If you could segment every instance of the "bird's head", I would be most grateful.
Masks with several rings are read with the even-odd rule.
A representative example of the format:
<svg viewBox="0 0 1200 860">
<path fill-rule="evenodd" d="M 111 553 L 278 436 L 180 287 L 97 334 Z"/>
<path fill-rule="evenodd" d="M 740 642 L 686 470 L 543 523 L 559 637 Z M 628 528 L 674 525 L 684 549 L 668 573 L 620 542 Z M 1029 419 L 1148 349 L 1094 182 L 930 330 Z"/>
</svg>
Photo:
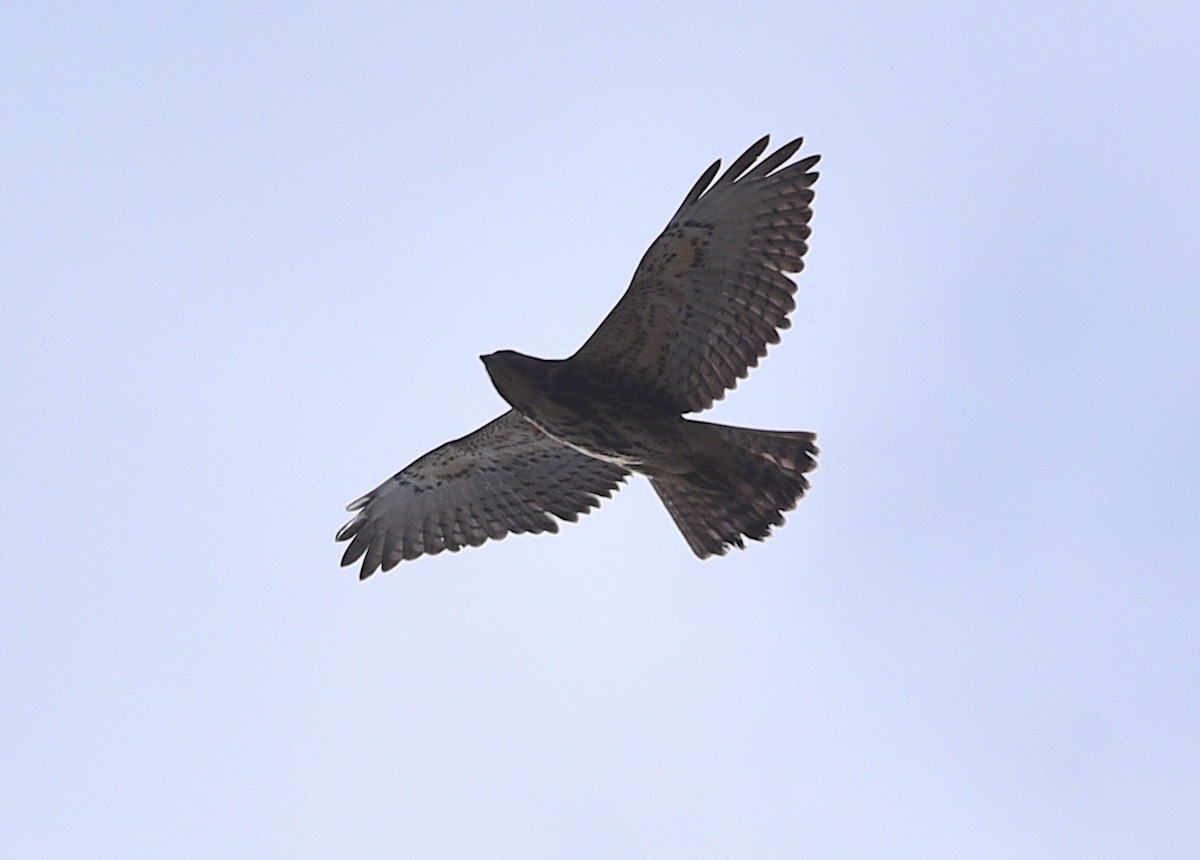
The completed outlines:
<svg viewBox="0 0 1200 860">
<path fill-rule="evenodd" d="M 480 357 L 494 385 L 504 399 L 519 412 L 526 413 L 533 409 L 535 401 L 542 396 L 550 369 L 556 362 L 535 358 L 510 350 L 503 350 Z"/>
</svg>

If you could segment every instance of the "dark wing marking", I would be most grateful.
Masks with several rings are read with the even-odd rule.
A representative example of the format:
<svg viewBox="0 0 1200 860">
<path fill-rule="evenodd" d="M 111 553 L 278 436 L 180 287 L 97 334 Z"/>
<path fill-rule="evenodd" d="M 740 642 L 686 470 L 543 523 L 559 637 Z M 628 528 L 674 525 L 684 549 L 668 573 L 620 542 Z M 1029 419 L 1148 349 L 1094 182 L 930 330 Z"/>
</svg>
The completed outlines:
<svg viewBox="0 0 1200 860">
<path fill-rule="evenodd" d="M 357 515 L 337 533 L 336 540 L 350 542 L 341 561 L 343 567 L 363 558 L 360 580 L 370 576 L 376 569 L 391 570 L 399 561 L 480 544 L 513 533 L 558 531 L 557 519 L 575 521 L 617 490 L 628 473 L 622 466 L 594 459 L 547 437 L 512 410 L 471 434 L 445 444 L 414 462 L 376 489 L 347 506 Z"/>
<path fill-rule="evenodd" d="M 755 165 L 770 141 L 765 136 L 744 153 L 713 183 L 721 162 L 714 163 L 698 180 L 667 227 L 646 252 L 626 293 L 576 355 L 579 360 L 637 378 L 674 399 L 681 413 L 705 410 L 747 375 L 790 323 L 786 316 L 794 309 L 796 284 L 785 274 L 802 270 L 817 173 L 812 171 L 820 156 L 811 156 L 783 167 L 800 148 L 802 139 L 790 142 Z"/>
</svg>

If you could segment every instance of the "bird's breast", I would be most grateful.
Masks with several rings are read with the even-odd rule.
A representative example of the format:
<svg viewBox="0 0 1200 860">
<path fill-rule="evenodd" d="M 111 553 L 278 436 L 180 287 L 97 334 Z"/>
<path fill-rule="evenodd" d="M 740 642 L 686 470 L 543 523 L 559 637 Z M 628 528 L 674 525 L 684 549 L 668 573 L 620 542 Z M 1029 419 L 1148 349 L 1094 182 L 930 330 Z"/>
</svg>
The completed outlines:
<svg viewBox="0 0 1200 860">
<path fill-rule="evenodd" d="M 648 403 L 633 396 L 576 390 L 559 390 L 540 396 L 525 417 L 546 435 L 590 456 L 630 468 L 639 468 L 670 455 L 684 446 L 681 417 L 663 410 L 646 409 Z"/>
</svg>

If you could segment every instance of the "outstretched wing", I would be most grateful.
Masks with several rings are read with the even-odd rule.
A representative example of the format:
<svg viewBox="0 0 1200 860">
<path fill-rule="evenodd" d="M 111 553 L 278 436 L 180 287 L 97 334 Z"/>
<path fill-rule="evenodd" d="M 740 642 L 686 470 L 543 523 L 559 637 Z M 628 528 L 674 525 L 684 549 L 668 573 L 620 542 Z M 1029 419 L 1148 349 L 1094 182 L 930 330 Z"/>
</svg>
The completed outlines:
<svg viewBox="0 0 1200 860">
<path fill-rule="evenodd" d="M 784 167 L 802 144 L 802 138 L 792 141 L 754 165 L 769 144 L 765 136 L 738 158 L 714 184 L 720 161 L 713 164 L 698 180 L 666 228 L 646 252 L 625 295 L 573 358 L 638 380 L 674 399 L 681 413 L 705 410 L 744 377 L 790 324 L 787 316 L 794 308 L 795 283 L 785 274 L 801 271 L 812 212 L 815 155 Z"/>
<path fill-rule="evenodd" d="M 414 462 L 376 489 L 347 506 L 357 515 L 336 534 L 337 541 L 351 541 L 341 561 L 343 567 L 363 558 L 360 579 L 365 579 L 381 566 L 385 572 L 404 560 L 502 538 L 509 533 L 558 531 L 558 522 L 549 515 L 571 522 L 600 504 L 600 497 L 610 497 L 629 473 L 624 468 L 583 454 L 544 435 L 512 410 L 467 436 L 445 444 Z"/>
</svg>

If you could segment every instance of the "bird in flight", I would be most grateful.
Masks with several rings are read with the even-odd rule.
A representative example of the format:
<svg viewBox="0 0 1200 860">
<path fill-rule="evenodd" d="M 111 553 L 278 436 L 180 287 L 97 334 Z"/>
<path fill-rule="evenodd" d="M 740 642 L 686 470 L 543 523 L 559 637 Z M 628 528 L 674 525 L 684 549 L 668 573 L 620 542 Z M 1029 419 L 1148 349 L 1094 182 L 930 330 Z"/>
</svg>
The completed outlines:
<svg viewBox="0 0 1200 860">
<path fill-rule="evenodd" d="M 624 296 L 577 352 L 566 359 L 541 359 L 506 350 L 481 357 L 494 385 L 511 409 L 473 433 L 435 448 L 347 507 L 355 516 L 335 536 L 349 544 L 340 563 L 350 565 L 361 559 L 360 579 L 423 555 L 473 546 L 514 533 L 558 532 L 558 520 L 575 521 L 617 490 L 632 471 L 645 474 L 694 553 L 702 559 L 744 545 L 744 538 L 763 540 L 805 493 L 817 452 L 814 433 L 737 428 L 682 417 L 708 408 L 747 375 L 790 324 L 796 286 L 788 274 L 801 271 L 809 234 L 817 154 L 789 163 L 803 143 L 797 138 L 761 160 L 770 139 L 763 136 L 719 176 L 720 160 L 703 173 L 642 259 Z"/>
</svg>

